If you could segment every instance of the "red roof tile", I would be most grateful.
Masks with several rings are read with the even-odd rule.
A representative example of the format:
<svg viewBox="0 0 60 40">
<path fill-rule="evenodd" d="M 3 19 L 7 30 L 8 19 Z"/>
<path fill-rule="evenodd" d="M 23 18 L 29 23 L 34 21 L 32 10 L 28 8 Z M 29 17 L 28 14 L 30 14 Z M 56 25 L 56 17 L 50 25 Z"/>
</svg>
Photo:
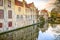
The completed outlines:
<svg viewBox="0 0 60 40">
<path fill-rule="evenodd" d="M 23 6 L 23 2 L 16 0 L 15 1 L 15 5 L 19 6 Z"/>
<path fill-rule="evenodd" d="M 33 7 L 34 5 L 33 1 L 32 3 L 28 4 L 28 7 Z"/>
<path fill-rule="evenodd" d="M 48 11 L 44 9 L 45 10 L 41 10 L 41 12 L 48 12 Z"/>
</svg>

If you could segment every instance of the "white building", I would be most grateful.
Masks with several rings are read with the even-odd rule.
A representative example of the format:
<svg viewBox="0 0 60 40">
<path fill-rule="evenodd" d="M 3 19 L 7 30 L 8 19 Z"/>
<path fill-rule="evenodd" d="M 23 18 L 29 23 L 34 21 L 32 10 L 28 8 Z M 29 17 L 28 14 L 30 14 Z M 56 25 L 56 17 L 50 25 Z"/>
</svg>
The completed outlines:
<svg viewBox="0 0 60 40">
<path fill-rule="evenodd" d="M 12 29 L 15 25 L 14 20 L 15 22 L 15 18 L 14 9 L 14 0 L 0 0 L 0 31 L 6 31 Z"/>
</svg>

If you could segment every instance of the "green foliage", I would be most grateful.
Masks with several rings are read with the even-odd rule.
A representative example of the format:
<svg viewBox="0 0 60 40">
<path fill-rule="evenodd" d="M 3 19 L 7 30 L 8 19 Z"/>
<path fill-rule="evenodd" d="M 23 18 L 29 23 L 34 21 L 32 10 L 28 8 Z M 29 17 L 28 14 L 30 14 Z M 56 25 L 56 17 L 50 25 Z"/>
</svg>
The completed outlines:
<svg viewBox="0 0 60 40">
<path fill-rule="evenodd" d="M 45 19 L 42 17 L 38 18 L 40 19 L 40 22 L 39 27 L 42 28 L 43 28 L 45 23 Z"/>
</svg>

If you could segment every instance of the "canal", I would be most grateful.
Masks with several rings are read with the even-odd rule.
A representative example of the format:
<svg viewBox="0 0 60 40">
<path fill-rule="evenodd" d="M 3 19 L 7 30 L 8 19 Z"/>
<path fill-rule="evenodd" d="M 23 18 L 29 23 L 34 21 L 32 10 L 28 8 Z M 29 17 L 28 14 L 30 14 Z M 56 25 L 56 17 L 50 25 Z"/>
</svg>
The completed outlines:
<svg viewBox="0 0 60 40">
<path fill-rule="evenodd" d="M 38 40 L 60 40 L 60 24 L 52 24 L 54 25 L 49 24 L 48 29 L 44 32 L 42 32 L 39 28 L 39 31 Z"/>
</svg>

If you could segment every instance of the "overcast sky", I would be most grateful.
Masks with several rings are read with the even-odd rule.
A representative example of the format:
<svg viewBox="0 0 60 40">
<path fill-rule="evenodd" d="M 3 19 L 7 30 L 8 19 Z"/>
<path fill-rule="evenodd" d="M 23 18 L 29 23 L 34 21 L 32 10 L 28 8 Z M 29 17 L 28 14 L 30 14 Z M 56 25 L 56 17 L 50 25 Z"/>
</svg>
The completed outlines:
<svg viewBox="0 0 60 40">
<path fill-rule="evenodd" d="M 34 2 L 35 6 L 40 10 L 45 9 L 45 8 L 49 10 L 50 10 L 55 6 L 51 5 L 56 1 L 54 0 L 24 0 L 28 2 L 26 3 L 29 3 Z"/>
</svg>

